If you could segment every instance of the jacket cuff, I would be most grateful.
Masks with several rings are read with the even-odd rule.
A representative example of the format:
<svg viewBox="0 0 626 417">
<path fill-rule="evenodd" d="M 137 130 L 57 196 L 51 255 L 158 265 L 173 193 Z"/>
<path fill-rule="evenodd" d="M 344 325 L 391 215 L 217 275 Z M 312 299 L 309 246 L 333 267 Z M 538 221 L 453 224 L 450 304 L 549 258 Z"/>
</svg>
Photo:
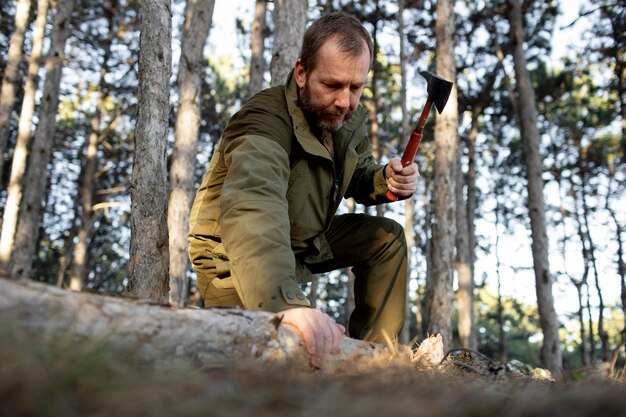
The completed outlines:
<svg viewBox="0 0 626 417">
<path fill-rule="evenodd" d="M 272 312 L 279 312 L 287 309 L 299 307 L 310 307 L 310 303 L 301 288 L 295 283 L 283 283 L 272 289 L 270 289 L 265 293 L 260 294 L 257 296 L 253 306 L 246 306 L 247 309 L 260 310 Z"/>
<path fill-rule="evenodd" d="M 386 195 L 388 189 L 386 181 L 385 171 L 386 165 L 384 165 L 374 176 L 374 194 L 377 195 L 382 196 Z"/>
</svg>

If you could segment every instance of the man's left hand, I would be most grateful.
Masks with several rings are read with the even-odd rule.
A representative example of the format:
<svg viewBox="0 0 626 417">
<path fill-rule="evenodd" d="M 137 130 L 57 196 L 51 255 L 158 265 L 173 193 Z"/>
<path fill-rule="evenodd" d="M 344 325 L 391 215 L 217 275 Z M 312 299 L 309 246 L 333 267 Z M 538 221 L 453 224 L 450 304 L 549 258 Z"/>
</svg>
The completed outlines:
<svg viewBox="0 0 626 417">
<path fill-rule="evenodd" d="M 385 175 L 387 179 L 388 190 L 399 196 L 404 197 L 409 196 L 415 192 L 417 188 L 417 183 L 419 179 L 419 171 L 417 165 L 413 163 L 405 167 L 403 167 L 400 159 L 392 159 L 385 167 Z"/>
</svg>

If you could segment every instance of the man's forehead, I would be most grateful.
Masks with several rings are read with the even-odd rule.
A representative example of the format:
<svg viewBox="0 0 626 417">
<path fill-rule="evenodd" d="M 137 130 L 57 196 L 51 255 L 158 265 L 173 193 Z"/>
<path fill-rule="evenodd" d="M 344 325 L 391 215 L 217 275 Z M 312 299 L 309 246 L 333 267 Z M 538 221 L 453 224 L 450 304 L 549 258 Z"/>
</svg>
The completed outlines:
<svg viewBox="0 0 626 417">
<path fill-rule="evenodd" d="M 342 46 L 342 38 L 340 35 L 336 35 L 329 38 L 323 43 L 318 52 L 319 56 L 325 55 L 332 56 L 341 56 L 339 57 L 354 56 L 367 55 L 369 59 L 369 49 L 367 44 L 365 40 L 361 40 L 361 48 L 359 52 L 353 51 L 346 51 L 344 46 Z"/>
<path fill-rule="evenodd" d="M 364 43 L 365 49 L 358 54 L 342 51 L 338 43 L 335 39 L 331 39 L 324 44 L 320 49 L 316 64 L 309 75 L 313 75 L 317 78 L 326 81 L 349 82 L 365 83 L 369 70 L 369 51 Z"/>
</svg>

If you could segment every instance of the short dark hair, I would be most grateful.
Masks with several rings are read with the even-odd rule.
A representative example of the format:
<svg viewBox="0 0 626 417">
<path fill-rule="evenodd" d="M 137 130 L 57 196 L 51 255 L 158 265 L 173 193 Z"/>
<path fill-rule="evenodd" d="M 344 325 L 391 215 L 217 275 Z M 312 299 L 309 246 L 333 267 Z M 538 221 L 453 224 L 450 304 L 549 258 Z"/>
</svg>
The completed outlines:
<svg viewBox="0 0 626 417">
<path fill-rule="evenodd" d="M 370 60 L 370 68 L 373 61 L 373 48 L 371 39 L 369 34 L 357 18 L 344 12 L 332 12 L 321 17 L 312 23 L 305 33 L 299 58 L 305 70 L 312 70 L 315 66 L 318 56 L 319 50 L 327 41 L 335 36 L 339 35 L 339 47 L 342 52 L 350 54 L 357 55 L 363 52 L 363 42 L 365 42 L 369 50 Z"/>
</svg>

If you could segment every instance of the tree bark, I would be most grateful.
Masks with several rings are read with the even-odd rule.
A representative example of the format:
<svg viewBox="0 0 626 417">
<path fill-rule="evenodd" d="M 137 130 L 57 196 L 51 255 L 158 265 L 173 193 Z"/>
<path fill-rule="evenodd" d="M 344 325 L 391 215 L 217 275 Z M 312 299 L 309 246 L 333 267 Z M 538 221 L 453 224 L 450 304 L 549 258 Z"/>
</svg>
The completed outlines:
<svg viewBox="0 0 626 417">
<path fill-rule="evenodd" d="M 444 112 L 436 117 L 435 138 L 435 161 L 433 170 L 434 184 L 434 216 L 432 228 L 432 262 L 431 272 L 427 279 L 426 305 L 428 310 L 426 327 L 429 334 L 441 333 L 446 348 L 452 345 L 452 334 L 453 291 L 452 287 L 454 267 L 454 247 L 456 230 L 455 217 L 455 199 L 456 163 L 458 144 L 458 108 L 456 86 L 454 85 Z M 437 39 L 436 56 L 437 75 L 451 81 L 456 82 L 456 71 L 454 57 L 454 0 L 437 0 L 436 35 Z"/>
<path fill-rule="evenodd" d="M 496 191 L 495 227 L 496 231 L 495 251 L 497 286 L 497 311 L 498 333 L 498 354 L 499 360 L 504 362 L 507 361 L 508 355 L 507 343 L 506 338 L 506 334 L 504 329 L 505 325 L 505 319 L 504 308 L 502 298 L 501 284 L 502 284 L 500 255 L 499 254 L 499 231 L 501 206 L 499 201 L 500 195 L 499 191 Z M 495 189 L 500 190 L 499 185 Z"/>
<path fill-rule="evenodd" d="M 561 256 L 563 260 L 563 269 L 565 274 L 576 288 L 578 305 L 577 317 L 580 328 L 579 333 L 581 342 L 579 349 L 581 356 L 581 362 L 584 367 L 590 364 L 589 351 L 587 347 L 587 339 L 585 327 L 583 295 L 583 288 L 585 283 L 585 279 L 576 280 L 568 271 L 567 246 L 569 238 L 565 222 L 565 218 L 567 215 L 567 211 L 563 205 L 562 186 L 560 178 L 558 182 L 559 188 L 559 203 L 561 215 L 561 224 L 563 231 L 563 235 L 560 240 L 562 245 Z"/>
<path fill-rule="evenodd" d="M 430 310 L 428 296 L 429 278 L 432 274 L 433 260 L 433 249 L 432 251 L 433 242 L 432 238 L 426 238 L 424 245 L 424 255 L 427 261 L 426 263 L 425 286 L 416 290 L 416 300 L 418 300 L 418 313 L 416 317 L 416 325 L 418 340 L 424 340 L 428 331 L 429 316 Z M 423 196 L 424 216 L 424 230 L 423 232 L 425 236 L 432 236 L 433 215 L 433 182 L 428 178 L 423 178 L 425 192 Z"/>
<path fill-rule="evenodd" d="M 15 102 L 17 81 L 19 65 L 23 58 L 23 54 L 24 36 L 28 23 L 31 4 L 31 0 L 17 0 L 16 5 L 15 28 L 11 38 L 9 48 L 7 55 L 7 60 L 3 75 L 0 96 L 0 185 L 2 182 L 2 176 L 4 161 L 4 155 L 8 142 L 10 131 L 10 121 Z"/>
<path fill-rule="evenodd" d="M 532 240 L 532 249 L 536 286 L 537 299 L 541 325 L 543 332 L 543 342 L 541 350 L 541 362 L 556 376 L 561 376 L 562 356 L 558 332 L 559 324 L 555 309 L 552 288 L 553 277 L 550 272 L 548 253 L 548 244 L 546 232 L 542 172 L 542 161 L 539 151 L 539 135 L 537 123 L 534 93 L 526 63 L 523 46 L 523 29 L 521 5 L 521 0 L 508 0 L 509 8 L 509 19 L 511 27 L 511 37 L 519 103 L 519 119 L 522 147 L 526 166 L 528 193 L 528 203 Z"/>
<path fill-rule="evenodd" d="M 457 293 L 458 313 L 459 318 L 458 327 L 459 338 L 462 347 L 473 350 L 477 350 L 477 340 L 474 307 L 475 280 L 474 275 L 474 213 L 476 205 L 475 166 L 475 144 L 478 133 L 478 119 L 481 111 L 475 106 L 472 112 L 472 120 L 470 130 L 467 137 L 468 163 L 466 199 L 464 199 L 463 187 L 464 181 L 461 168 L 460 159 L 461 151 L 457 163 L 458 172 L 456 188 L 457 208 L 456 220 L 457 224 L 456 251 L 456 268 L 459 288 Z"/>
<path fill-rule="evenodd" d="M 407 245 L 407 254 L 408 258 L 407 267 L 406 299 L 405 314 L 405 321 L 399 337 L 399 343 L 409 343 L 410 339 L 410 330 L 412 326 L 411 319 L 411 310 L 413 303 L 410 292 L 411 273 L 412 269 L 411 261 L 414 247 L 415 247 L 415 231 L 414 233 L 415 222 L 414 218 L 415 212 L 415 201 L 414 196 L 405 200 L 404 201 L 404 232 Z"/>
<path fill-rule="evenodd" d="M 169 94 L 169 80 L 171 72 L 171 0 L 144 0 L 141 4 L 141 27 L 138 102 L 138 114 L 135 135 L 134 160 L 130 189 L 131 199 L 131 241 L 128 284 L 126 290 L 129 295 L 137 298 L 159 302 L 166 302 L 169 288 L 167 210 L 167 172 L 166 153 L 168 134 Z"/>
<path fill-rule="evenodd" d="M 619 113 L 621 121 L 622 149 L 622 153 L 626 155 L 626 82 L 625 78 L 626 74 L 626 61 L 624 53 L 624 34 L 623 11 L 624 7 L 622 3 L 620 7 L 618 4 L 615 8 L 610 7 L 605 9 L 609 21 L 611 26 L 611 33 L 613 42 L 613 46 L 605 49 L 612 52 L 611 56 L 614 61 L 613 70 L 615 75 L 616 85 L 617 101 L 619 104 Z M 620 17 L 619 13 L 620 9 L 622 11 Z"/>
<path fill-rule="evenodd" d="M 69 34 L 71 17 L 74 6 L 74 0 L 57 1 L 57 9 L 51 36 L 50 52 L 46 64 L 46 75 L 40 113 L 39 122 L 35 132 L 27 171 L 22 184 L 28 184 L 24 191 L 20 207 L 13 251 L 11 255 L 9 266 L 10 273 L 15 276 L 30 277 L 31 273 L 32 261 L 35 256 L 39 233 L 39 227 L 42 216 L 44 195 L 46 190 L 48 175 L 48 167 L 51 157 L 55 133 L 55 121 L 58 109 L 60 85 L 65 56 L 64 50 L 67 38 Z"/>
<path fill-rule="evenodd" d="M 413 197 L 404 201 L 405 210 L 404 221 L 404 226 L 405 238 L 407 245 L 407 254 L 409 261 L 407 264 L 407 276 L 405 321 L 398 340 L 402 343 L 407 343 L 410 341 L 411 317 L 411 310 L 412 302 L 410 292 L 411 270 L 412 268 L 411 263 L 413 248 L 415 245 L 414 222 L 414 215 L 415 201 Z M 404 0 L 398 1 L 398 28 L 400 59 L 400 101 L 402 120 L 400 132 L 399 144 L 405 146 L 409 136 L 409 122 L 410 118 L 408 114 L 406 94 L 407 88 L 405 41 L 404 6 Z"/>
<path fill-rule="evenodd" d="M 250 97 L 263 89 L 263 84 L 265 68 L 264 53 L 264 44 L 266 32 L 266 18 L 267 0 L 256 0 L 255 7 L 255 13 L 254 20 L 252 25 L 251 42 L 250 80 L 249 85 L 249 91 Z"/>
<path fill-rule="evenodd" d="M 620 289 L 621 306 L 624 322 L 624 326 L 621 332 L 622 338 L 622 349 L 626 349 L 626 263 L 624 259 L 624 243 L 622 238 L 624 230 L 619 221 L 616 212 L 611 206 L 610 201 L 611 192 L 615 174 L 612 170 L 609 177 L 609 183 L 605 206 L 615 226 L 615 231 L 616 241 L 618 245 L 617 256 L 617 272 L 620 279 Z"/>
<path fill-rule="evenodd" d="M 346 286 L 346 300 L 344 306 L 344 316 L 348 322 L 355 307 L 355 297 L 354 284 L 356 278 L 352 270 L 352 267 L 345 268 L 345 273 L 347 277 Z M 356 203 L 353 198 L 349 198 L 346 202 L 347 213 L 355 213 L 356 209 Z"/>
<path fill-rule="evenodd" d="M 143 362 L 166 366 L 177 360 L 187 361 L 201 367 L 226 365 L 236 363 L 285 366 L 290 365 L 300 369 L 310 369 L 309 356 L 299 333 L 288 325 L 281 325 L 280 317 L 272 313 L 237 309 L 172 309 L 168 307 L 87 293 L 70 292 L 48 285 L 30 281 L 11 281 L 0 277 L 0 314 L 13 326 L 11 330 L 35 334 L 41 337 L 63 337 L 78 341 L 89 340 L 133 350 Z M 414 354 L 404 346 L 390 347 L 343 337 L 339 350 L 324 366 L 329 370 L 341 364 L 381 366 L 381 359 L 414 361 L 426 366 L 438 365 L 443 356 L 443 345 L 434 337 Z"/>
<path fill-rule="evenodd" d="M 458 168 L 456 189 L 457 209 L 456 217 L 457 225 L 456 250 L 456 267 L 459 289 L 457 293 L 458 313 L 459 317 L 458 330 L 461 347 L 477 350 L 477 340 L 474 307 L 474 298 L 475 282 L 474 271 L 475 249 L 475 234 L 474 215 L 476 208 L 476 174 L 475 149 L 480 116 L 489 102 L 497 74 L 497 68 L 489 76 L 482 91 L 472 104 L 470 129 L 466 140 L 468 152 L 468 165 L 466 182 L 463 178 L 460 161 L 462 154 L 459 147 L 457 163 Z M 463 185 L 467 184 L 466 197 L 464 200 Z"/>
<path fill-rule="evenodd" d="M 581 254 L 583 261 L 583 272 L 580 282 L 582 291 L 583 286 L 586 290 L 585 308 L 587 309 L 588 317 L 588 325 L 589 333 L 588 338 L 590 359 L 589 363 L 593 365 L 596 363 L 596 347 L 593 320 L 593 315 L 590 298 L 590 289 L 588 281 L 590 266 L 589 258 L 588 254 L 589 250 L 588 245 L 583 226 L 582 215 L 579 206 L 580 203 L 577 191 L 573 191 L 572 195 L 574 198 L 574 210 L 577 227 L 577 231 L 581 244 Z M 572 190 L 577 190 L 578 186 L 574 182 L 571 177 L 570 180 Z"/>
<path fill-rule="evenodd" d="M 583 283 L 581 279 L 581 281 L 577 281 L 570 277 L 571 282 L 575 285 L 577 293 L 578 309 L 577 313 L 577 317 L 579 322 L 580 328 L 579 334 L 581 339 L 580 349 L 581 357 L 581 362 L 584 367 L 590 364 L 589 351 L 587 348 L 587 340 L 585 328 L 584 315 L 583 292 L 582 294 Z"/>
<path fill-rule="evenodd" d="M 594 272 L 594 282 L 598 300 L 598 315 L 597 330 L 601 343 L 603 361 L 607 362 L 610 361 L 612 356 L 607 333 L 604 327 L 604 308 L 605 310 L 604 299 L 599 280 L 599 273 L 597 267 L 597 262 L 595 254 L 595 244 L 591 235 L 589 221 L 589 207 L 587 203 L 587 193 L 584 186 L 588 183 L 588 175 L 582 159 L 582 154 L 580 154 L 581 158 L 579 162 L 581 169 L 581 181 L 580 188 L 582 208 L 582 221 L 584 224 L 584 238 L 587 242 L 587 247 L 586 256 L 588 256 L 589 264 Z"/>
<path fill-rule="evenodd" d="M 458 279 L 458 289 L 456 294 L 458 314 L 458 331 L 461 346 L 468 349 L 476 350 L 475 326 L 474 311 L 474 287 L 473 270 L 471 260 L 469 237 L 470 232 L 467 215 L 468 208 L 464 196 L 464 177 L 461 168 L 461 148 L 459 149 L 457 160 L 456 199 L 456 219 L 457 231 L 455 243 L 456 249 L 455 267 Z"/>
<path fill-rule="evenodd" d="M 188 266 L 187 241 L 189 214 L 194 192 L 194 169 L 196 158 L 200 124 L 201 99 L 202 95 L 201 89 L 203 70 L 203 52 L 211 25 L 214 6 L 214 0 L 188 0 L 185 9 L 185 21 L 183 25 L 181 55 L 178 76 L 179 104 L 176 122 L 175 142 L 171 162 L 169 178 L 168 226 L 169 238 L 169 276 L 170 283 L 169 300 L 172 305 L 181 307 L 185 305 L 188 294 Z"/>
<path fill-rule="evenodd" d="M 100 70 L 100 77 L 98 89 L 98 99 L 95 110 L 90 122 L 90 130 L 84 162 L 81 171 L 79 192 L 80 200 L 80 207 L 77 228 L 77 241 L 75 245 L 70 268 L 69 289 L 76 291 L 82 291 L 86 282 L 88 255 L 89 239 L 93 223 L 92 219 L 94 215 L 93 208 L 93 198 L 95 190 L 96 174 L 98 163 L 97 157 L 98 147 L 101 140 L 101 120 L 106 100 L 108 96 L 108 84 L 105 79 L 109 71 L 109 61 L 111 54 L 111 48 L 115 32 L 114 19 L 118 4 L 118 0 L 109 0 L 102 5 L 107 21 L 108 34 L 103 46 L 102 66 Z"/>
<path fill-rule="evenodd" d="M 272 57 L 270 65 L 271 81 L 272 86 L 280 85 L 286 82 L 287 76 L 293 67 L 299 55 L 303 36 L 306 28 L 308 4 L 308 0 L 275 0 L 274 11 L 273 15 L 274 19 L 274 35 L 272 51 Z"/>
<path fill-rule="evenodd" d="M 26 171 L 28 148 L 31 135 L 31 128 L 35 105 L 35 98 L 38 82 L 38 76 L 41 65 L 43 42 L 49 4 L 49 0 L 39 0 L 37 16 L 33 29 L 31 53 L 29 59 L 23 99 L 18 126 L 18 132 L 12 160 L 11 169 L 7 191 L 7 199 L 4 207 L 0 240 L 0 269 L 7 270 L 9 261 L 13 250 L 20 204 L 23 196 L 23 177 Z M 0 171 L 2 170 L 0 162 Z"/>
</svg>

